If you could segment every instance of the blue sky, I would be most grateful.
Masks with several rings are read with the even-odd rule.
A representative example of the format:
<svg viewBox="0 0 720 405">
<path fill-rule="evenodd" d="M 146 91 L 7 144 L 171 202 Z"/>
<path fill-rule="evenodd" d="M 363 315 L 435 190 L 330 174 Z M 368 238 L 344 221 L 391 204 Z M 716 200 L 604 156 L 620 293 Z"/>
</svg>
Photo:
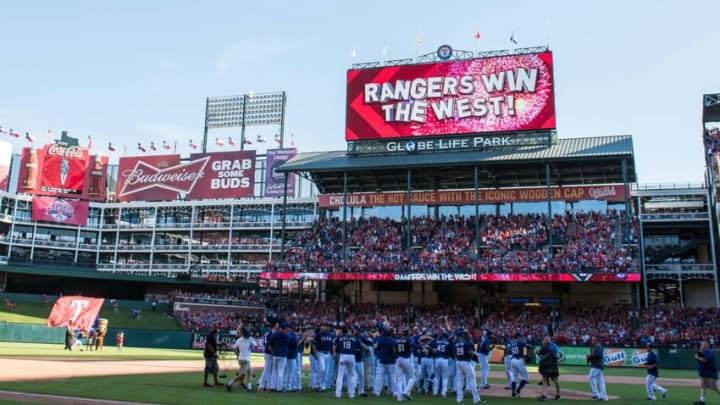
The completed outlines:
<svg viewBox="0 0 720 405">
<path fill-rule="evenodd" d="M 558 133 L 561 138 L 625 134 L 633 134 L 639 183 L 701 183 L 704 171 L 701 116 L 701 94 L 720 92 L 720 1 L 454 1 L 268 1 L 258 2 L 223 1 L 3 2 L 3 32 L 0 43 L 4 58 L 0 66 L 0 125 L 44 140 L 47 129 L 66 130 L 84 142 L 91 133 L 96 152 L 106 152 L 108 141 L 119 147 L 110 159 L 116 159 L 125 144 L 129 154 L 136 154 L 136 144 L 178 140 L 178 152 L 189 154 L 189 141 L 200 142 L 203 130 L 205 97 L 285 90 L 287 95 L 286 135 L 293 134 L 300 152 L 345 149 L 345 74 L 351 63 L 351 50 L 355 47 L 357 62 L 380 61 L 385 43 L 388 59 L 414 58 L 417 33 L 421 35 L 420 53 L 434 52 L 441 43 L 457 49 L 476 50 L 474 34 L 478 26 L 481 33 L 480 50 L 508 49 L 510 32 L 516 31 L 520 47 L 546 45 L 548 18 L 554 56 Z M 277 127 L 251 127 L 246 131 L 249 138 L 261 134 L 271 141 Z M 239 130 L 210 130 L 209 139 L 239 137 Z M 29 144 L 21 139 L 12 141 L 17 147 Z"/>
</svg>

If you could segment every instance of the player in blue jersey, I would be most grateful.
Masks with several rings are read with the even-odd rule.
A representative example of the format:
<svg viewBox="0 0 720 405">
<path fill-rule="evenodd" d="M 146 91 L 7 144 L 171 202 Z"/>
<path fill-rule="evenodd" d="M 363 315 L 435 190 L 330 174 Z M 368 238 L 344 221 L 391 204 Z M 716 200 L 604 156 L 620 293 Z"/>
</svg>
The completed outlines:
<svg viewBox="0 0 720 405">
<path fill-rule="evenodd" d="M 419 391 L 430 395 L 430 386 L 431 386 L 434 373 L 434 359 L 432 343 L 433 343 L 433 338 L 430 332 L 428 330 L 419 337 L 417 344 L 417 353 L 420 367 L 419 378 L 420 384 Z"/>
<path fill-rule="evenodd" d="M 374 383 L 373 392 L 374 396 L 380 396 L 383 387 L 387 385 L 388 391 L 392 396 L 394 386 L 395 366 L 395 343 L 394 334 L 391 329 L 385 329 L 380 336 L 376 339 L 375 346 L 375 351 L 377 364 L 376 369 L 376 375 Z"/>
<path fill-rule="evenodd" d="M 287 332 L 288 336 L 288 349 L 286 367 L 284 374 L 284 391 L 295 391 L 299 390 L 299 381 L 296 381 L 298 377 L 297 368 L 298 351 L 301 350 L 298 346 L 300 341 L 300 336 L 294 331 L 295 325 L 291 325 Z"/>
<path fill-rule="evenodd" d="M 481 371 L 480 387 L 484 389 L 489 389 L 490 385 L 488 384 L 489 366 L 489 362 L 490 354 L 495 345 L 492 342 L 493 336 L 491 332 L 485 330 L 478 345 L 478 361 Z"/>
<path fill-rule="evenodd" d="M 448 333 L 442 332 L 437 339 L 432 342 L 432 350 L 434 357 L 434 368 L 433 395 L 441 395 L 444 399 L 446 397 L 448 389 L 449 367 L 449 360 L 455 351 L 448 337 Z"/>
<path fill-rule="evenodd" d="M 270 349 L 272 353 L 273 369 L 269 389 L 272 391 L 285 391 L 284 378 L 285 371 L 287 364 L 287 360 L 291 336 L 288 332 L 288 326 L 286 322 L 282 322 L 277 331 L 270 336 Z"/>
<path fill-rule="evenodd" d="M 261 339 L 264 347 L 264 368 L 260 378 L 258 382 L 258 389 L 261 391 L 265 391 L 269 389 L 273 371 L 273 360 L 272 362 L 273 356 L 270 346 L 270 339 L 275 332 L 276 324 L 271 324 L 271 328 L 263 334 Z"/>
<path fill-rule="evenodd" d="M 511 357 L 510 364 L 511 383 L 512 395 L 513 398 L 520 398 L 522 389 L 528 383 L 528 375 L 525 363 L 526 361 L 526 356 L 531 352 L 532 348 L 527 344 L 519 333 L 515 335 L 515 339 L 509 341 L 508 351 Z M 518 384 L 518 379 L 520 380 Z"/>
<path fill-rule="evenodd" d="M 310 338 L 310 352 L 309 356 L 311 371 L 309 385 L 311 390 L 316 391 L 320 391 L 322 388 L 325 374 L 324 361 L 319 351 L 320 342 L 318 337 L 321 332 L 321 328 L 314 329 L 312 338 Z"/>
<path fill-rule="evenodd" d="M 648 396 L 648 400 L 656 400 L 655 391 L 660 391 L 663 399 L 665 399 L 667 394 L 667 389 L 656 384 L 656 381 L 659 375 L 659 361 L 657 356 L 653 350 L 652 345 L 647 345 L 647 355 L 645 364 L 646 366 L 646 380 L 645 382 L 646 392 Z"/>
<path fill-rule="evenodd" d="M 319 385 L 318 389 L 323 392 L 332 385 L 332 378 L 334 373 L 334 369 L 332 366 L 334 363 L 332 352 L 334 340 L 334 334 L 329 329 L 329 324 L 323 324 L 319 332 L 314 337 L 313 342 L 316 348 L 318 359 L 318 366 L 320 371 L 319 380 Z"/>
<path fill-rule="evenodd" d="M 472 395 L 474 404 L 484 402 L 481 398 L 478 392 L 474 368 L 471 362 L 477 358 L 470 335 L 467 331 L 463 331 L 458 338 L 457 342 L 454 347 L 454 353 L 456 361 L 456 382 L 455 386 L 456 392 L 456 399 L 458 403 L 462 403 L 465 390 L 469 390 Z"/>
<path fill-rule="evenodd" d="M 591 339 L 592 346 L 591 351 L 587 356 L 587 360 L 590 364 L 590 369 L 588 377 L 593 396 L 592 398 L 596 400 L 608 401 L 603 371 L 604 367 L 604 349 L 599 342 L 597 338 L 593 336 Z"/>
<path fill-rule="evenodd" d="M 358 338 L 349 331 L 348 327 L 343 326 L 340 335 L 336 336 L 334 349 L 337 360 L 338 368 L 337 377 L 335 383 L 335 394 L 336 398 L 341 398 L 343 383 L 347 384 L 348 395 L 351 399 L 355 397 L 356 378 L 355 373 L 355 354 L 359 346 Z"/>
<path fill-rule="evenodd" d="M 402 334 L 395 341 L 395 350 L 396 358 L 395 367 L 396 371 L 395 390 L 395 395 L 398 400 L 408 399 L 412 399 L 411 392 L 415 382 L 415 374 L 414 367 L 411 360 L 411 342 L 409 329 L 405 329 Z"/>
<path fill-rule="evenodd" d="M 355 370 L 358 396 L 366 397 L 365 389 L 366 385 L 370 389 L 368 377 L 367 371 L 370 370 L 365 368 L 365 362 L 371 362 L 370 353 L 370 349 L 373 345 L 373 341 L 367 335 L 366 331 L 359 327 L 355 327 L 353 331 L 359 343 L 355 352 Z"/>
</svg>

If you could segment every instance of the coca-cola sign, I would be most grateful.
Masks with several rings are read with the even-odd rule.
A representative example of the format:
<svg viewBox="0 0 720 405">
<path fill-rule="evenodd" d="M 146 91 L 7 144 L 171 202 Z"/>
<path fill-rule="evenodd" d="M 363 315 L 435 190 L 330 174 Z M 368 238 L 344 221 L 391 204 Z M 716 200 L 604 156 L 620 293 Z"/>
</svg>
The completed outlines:
<svg viewBox="0 0 720 405">
<path fill-rule="evenodd" d="M 84 149 L 78 146 L 65 146 L 59 143 L 57 143 L 49 146 L 46 152 L 48 156 L 55 156 L 63 158 L 80 159 L 84 159 L 85 157 L 83 153 Z"/>
<path fill-rule="evenodd" d="M 241 198 L 255 195 L 254 194 L 255 151 L 233 151 L 207 154 L 193 154 L 187 162 L 180 162 L 180 155 L 170 155 L 121 158 L 119 162 L 119 175 L 116 198 L 120 201 L 153 201 L 177 199 L 179 193 L 184 194 L 186 199 L 208 199 Z"/>
<path fill-rule="evenodd" d="M 108 160 L 107 156 L 96 155 L 91 157 L 87 148 L 59 143 L 52 143 L 39 148 L 31 147 L 26 147 L 22 149 L 17 190 L 20 193 L 86 200 L 103 201 L 105 197 L 105 192 Z"/>
</svg>

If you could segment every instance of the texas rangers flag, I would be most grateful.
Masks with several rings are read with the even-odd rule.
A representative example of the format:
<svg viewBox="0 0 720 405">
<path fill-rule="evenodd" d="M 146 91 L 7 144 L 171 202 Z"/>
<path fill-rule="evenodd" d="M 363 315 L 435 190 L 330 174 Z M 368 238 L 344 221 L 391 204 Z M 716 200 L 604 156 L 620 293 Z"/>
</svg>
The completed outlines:
<svg viewBox="0 0 720 405">
<path fill-rule="evenodd" d="M 104 301 L 104 298 L 97 298 L 78 296 L 66 296 L 58 298 L 55 303 L 51 312 L 46 322 L 47 326 L 52 327 L 69 326 L 83 330 L 89 330 L 97 317 Z"/>
</svg>

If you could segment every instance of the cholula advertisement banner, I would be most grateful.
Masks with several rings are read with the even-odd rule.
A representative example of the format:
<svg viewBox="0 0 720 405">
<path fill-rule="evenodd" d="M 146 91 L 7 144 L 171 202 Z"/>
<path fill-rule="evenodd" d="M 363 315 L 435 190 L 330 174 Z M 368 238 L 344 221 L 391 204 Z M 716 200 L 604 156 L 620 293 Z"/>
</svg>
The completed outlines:
<svg viewBox="0 0 720 405">
<path fill-rule="evenodd" d="M 282 197 L 284 194 L 284 174 L 277 173 L 276 169 L 292 158 L 296 156 L 297 152 L 296 148 L 290 148 L 286 149 L 267 149 L 265 183 L 265 191 L 264 195 L 267 197 Z M 288 197 L 295 196 L 296 174 L 290 173 L 288 177 Z"/>
</svg>

